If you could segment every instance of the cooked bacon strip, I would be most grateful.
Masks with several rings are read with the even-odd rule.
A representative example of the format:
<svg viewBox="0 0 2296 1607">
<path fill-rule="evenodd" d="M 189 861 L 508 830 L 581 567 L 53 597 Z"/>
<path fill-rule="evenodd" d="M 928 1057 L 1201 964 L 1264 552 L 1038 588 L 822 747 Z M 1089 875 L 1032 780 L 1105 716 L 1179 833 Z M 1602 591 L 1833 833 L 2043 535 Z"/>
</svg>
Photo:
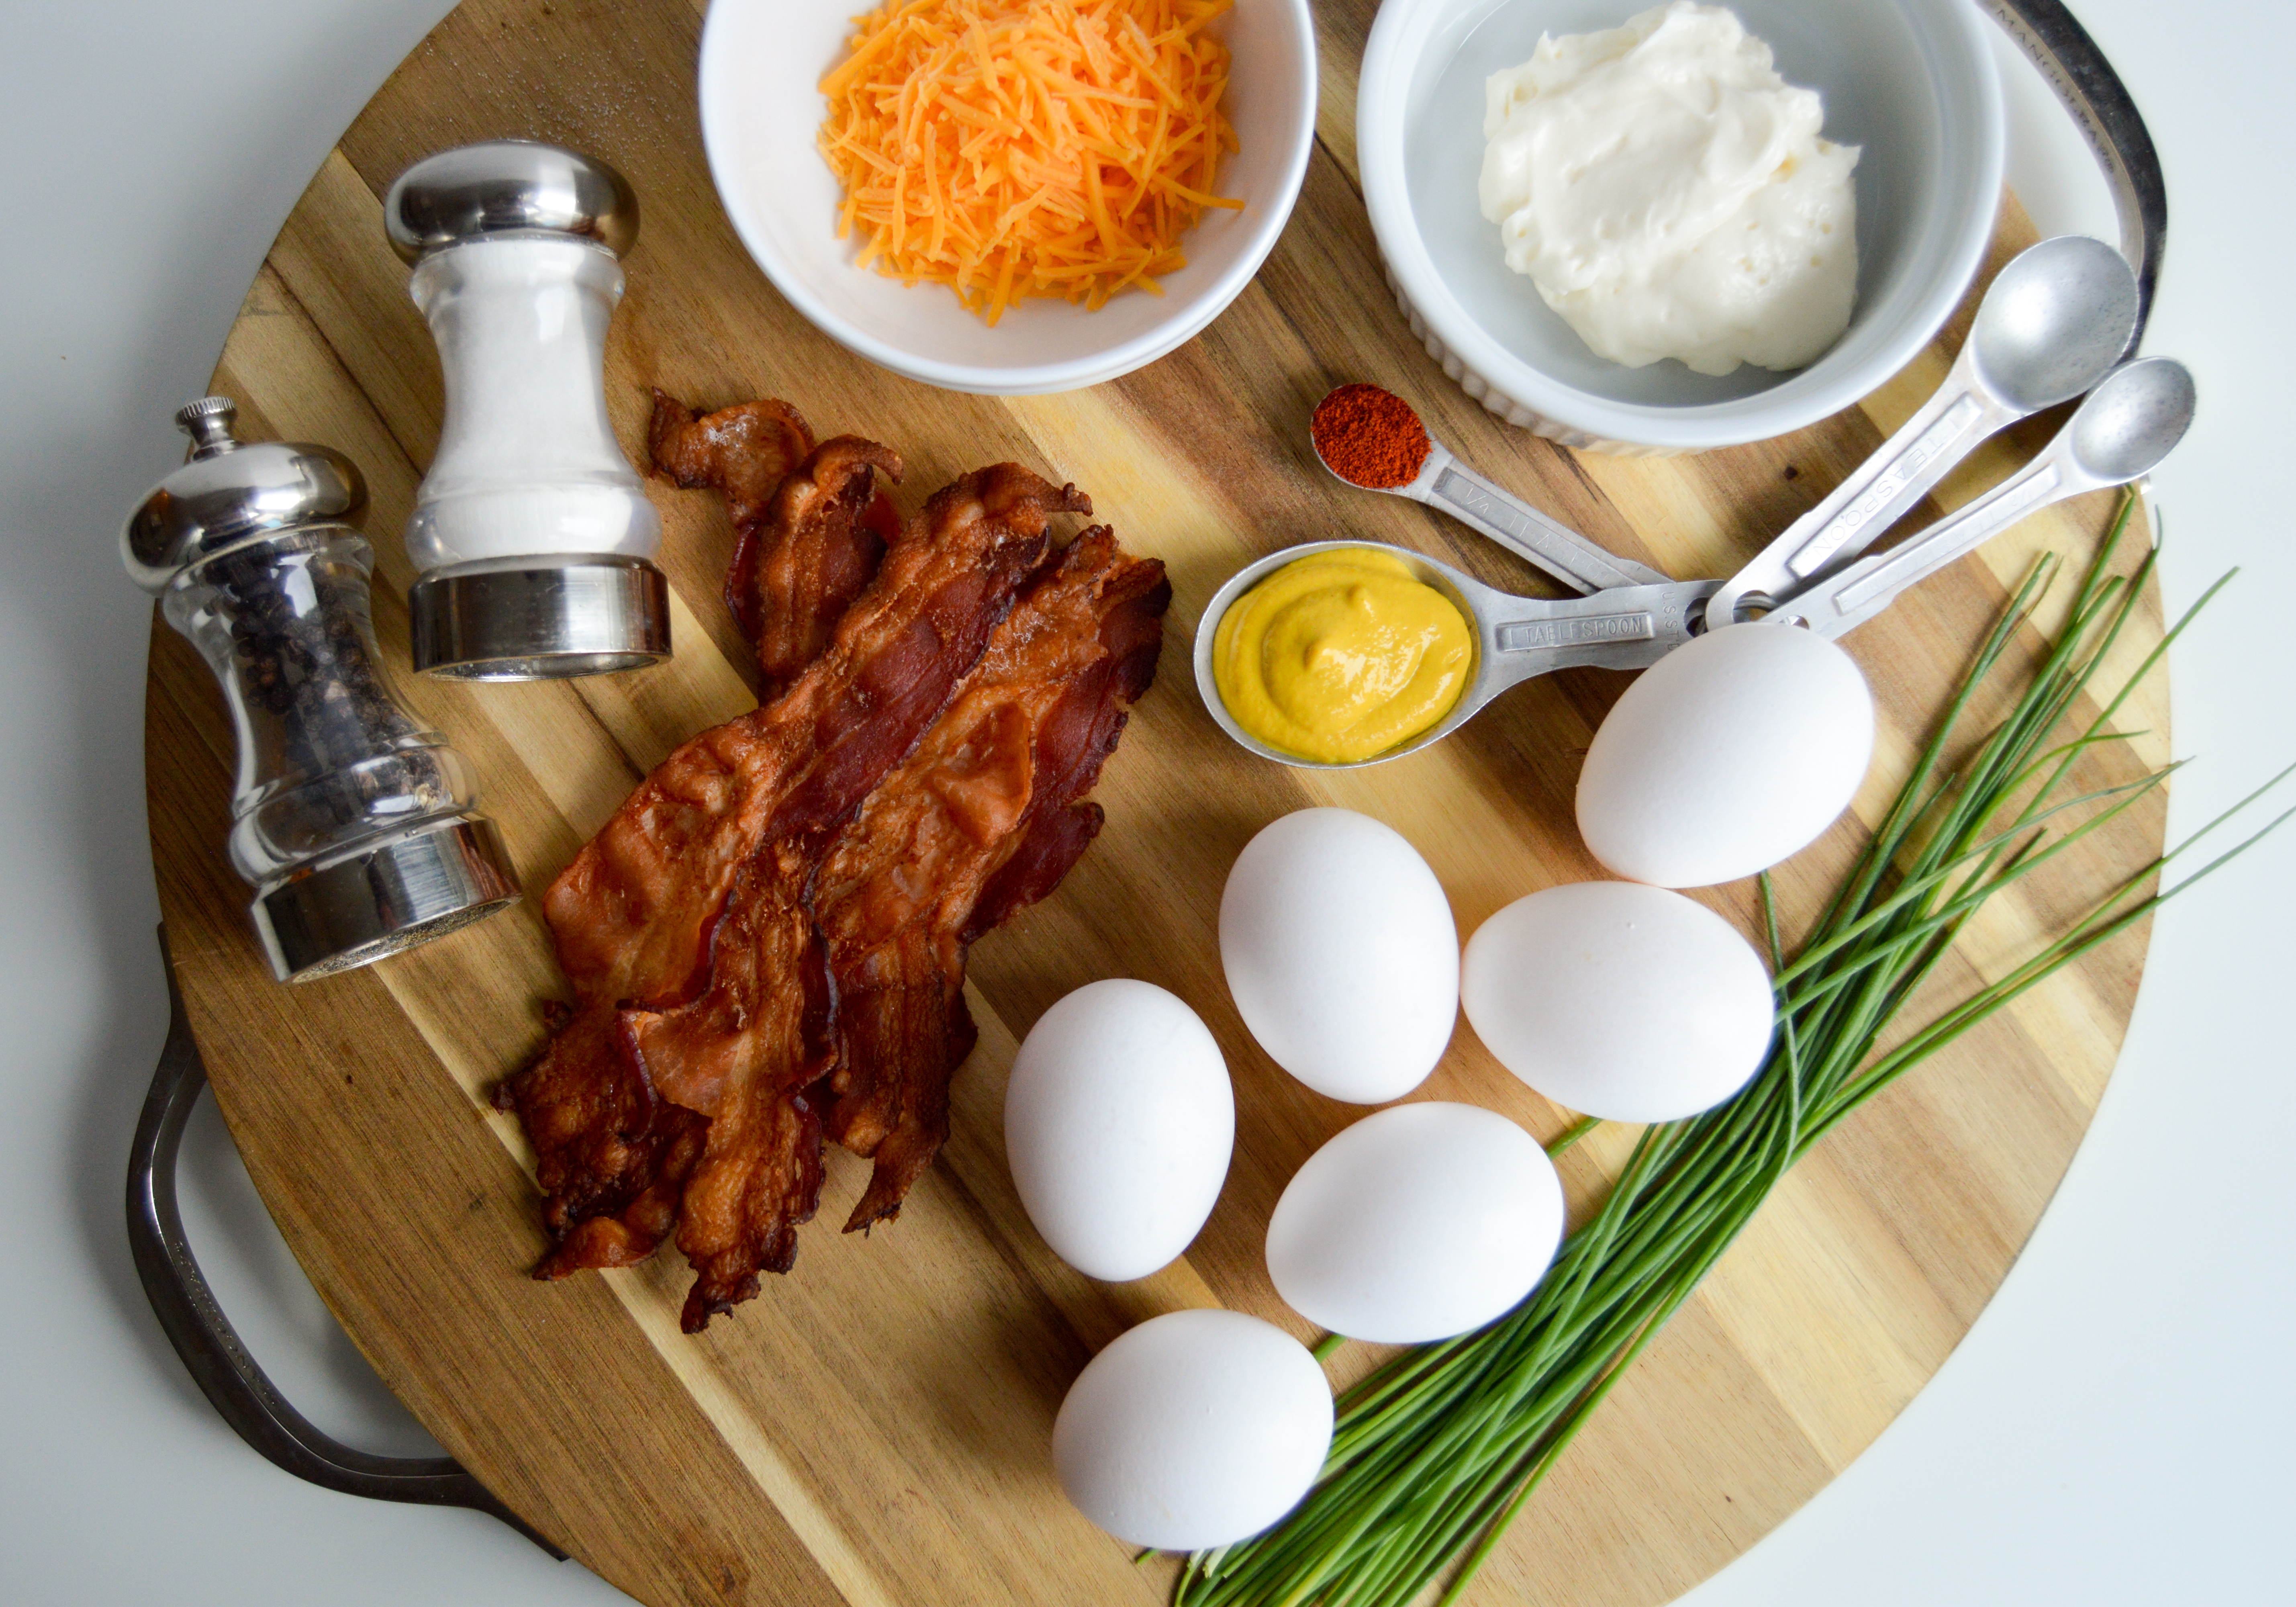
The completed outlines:
<svg viewBox="0 0 2296 1607">
<path fill-rule="evenodd" d="M 773 400 L 747 403 L 698 418 L 684 404 L 657 389 L 649 439 L 655 469 L 685 488 L 713 488 L 725 496 L 739 537 L 723 594 L 742 633 L 759 651 L 761 702 L 771 701 L 826 648 L 837 622 L 873 578 L 901 521 L 889 492 L 875 475 L 872 444 L 854 436 L 837 437 L 816 447 L 805 422 L 787 404 Z"/>
<path fill-rule="evenodd" d="M 940 720 L 871 797 L 824 861 L 812 896 L 836 985 L 840 1055 L 828 1127 L 844 1146 L 876 1160 L 870 1185 L 846 1226 L 849 1232 L 892 1217 L 947 1137 L 948 1080 L 973 1045 L 975 1030 L 963 997 L 964 951 L 980 935 L 1052 890 L 1100 829 L 1099 807 L 1075 801 L 1093 785 L 1136 701 L 1152 677 L 1169 591 L 1160 562 L 1128 557 L 1104 527 L 1094 529 L 1046 564 Z"/>
<path fill-rule="evenodd" d="M 725 497 L 733 522 L 747 541 L 750 530 L 766 518 L 770 498 L 785 476 L 815 448 L 815 436 L 803 418 L 789 403 L 771 398 L 748 402 L 699 416 L 677 398 L 655 387 L 647 440 L 653 469 L 684 488 L 715 488 Z"/>
<path fill-rule="evenodd" d="M 548 1227 L 562 1242 L 539 1271 L 545 1276 L 643 1258 L 670 1226 L 661 1205 L 675 1160 L 693 1159 L 692 1125 L 662 1099 L 613 1019 L 622 1005 L 665 1011 L 696 998 L 710 979 L 713 933 L 738 874 L 762 846 L 810 837 L 824 843 L 932 721 L 1006 612 L 1018 585 L 1043 550 L 1045 521 L 1054 511 L 1089 511 L 1082 496 L 1008 463 L 969 476 L 939 492 L 889 551 L 877 578 L 839 624 L 827 651 L 775 701 L 692 739 L 660 765 L 553 884 L 544 908 L 578 1006 L 537 1062 L 506 1085 L 501 1097 L 518 1110 L 537 1148 Z M 898 473 L 898 458 L 878 447 L 876 463 Z"/>
<path fill-rule="evenodd" d="M 1093 530 L 1039 569 L 939 721 L 863 807 L 865 842 L 858 824 L 840 837 L 830 864 L 869 867 L 877 878 L 849 908 L 891 921 L 890 942 L 918 955 L 902 973 L 906 982 L 838 996 L 838 1010 L 861 1013 L 840 1041 L 873 1062 L 917 1067 L 921 1086 L 900 1107 L 901 1133 L 945 1133 L 947 1076 L 972 1048 L 972 1026 L 962 1005 L 962 946 L 950 941 L 998 865 L 1025 863 L 1016 849 L 1044 841 L 1072 844 L 1045 877 L 1020 879 L 997 900 L 998 918 L 1049 888 L 1098 826 L 1098 809 L 1068 803 L 1089 784 L 1122 719 L 1103 689 L 1120 685 L 1128 702 L 1152 673 L 1158 618 L 1168 596 L 1159 565 L 1124 559 L 1105 530 Z M 757 1291 L 760 1271 L 787 1272 L 795 1253 L 795 1228 L 813 1215 L 820 1184 L 820 1118 L 808 1087 L 832 1063 L 822 1037 L 830 986 L 802 898 L 817 861 L 793 840 L 763 851 L 747 868 L 714 938 L 710 988 L 679 1010 L 623 1012 L 624 1034 L 662 1095 L 708 1115 L 707 1156 L 686 1185 L 676 1240 L 698 1273 L 681 1319 L 689 1332 Z M 914 1160 L 891 1164 L 902 1192 L 931 1159 L 937 1137 Z M 929 900 L 938 919 L 916 920 L 903 899 Z M 922 1037 L 935 1045 L 929 1056 L 907 1053 Z M 1032 793 L 1050 812 L 1031 813 Z"/>
<path fill-rule="evenodd" d="M 621 1013 L 625 1041 L 662 1096 L 706 1119 L 705 1151 L 684 1186 L 677 1240 L 697 1274 L 681 1316 L 685 1332 L 699 1332 L 714 1315 L 756 1293 L 760 1271 L 787 1272 L 794 1260 L 796 1227 L 811 1218 L 822 1179 L 821 1121 L 800 1091 L 833 1064 L 831 981 L 801 894 L 816 862 L 819 843 L 808 838 L 769 846 L 746 865 L 715 936 L 711 987 L 693 1004 L 667 1012 L 631 1010 Z"/>
<path fill-rule="evenodd" d="M 709 984 L 699 996 L 676 1008 L 629 1008 L 621 1013 L 623 1037 L 648 1083 L 668 1100 L 709 1119 L 704 1152 L 685 1190 L 676 1241 L 697 1273 L 681 1319 L 688 1332 L 699 1331 L 715 1314 L 755 1293 L 760 1270 L 786 1271 L 795 1253 L 794 1228 L 812 1216 L 820 1182 L 820 1123 L 802 1090 L 829 1069 L 828 981 L 802 897 L 829 834 L 810 829 L 769 835 L 764 849 L 745 868 L 712 939 Z M 930 500 L 917 524 L 930 529 L 1002 526 L 1028 531 L 1040 553 L 1043 529 L 1054 511 L 1087 511 L 1072 487 L 1059 490 L 1013 464 L 967 476 Z M 860 789 L 865 793 L 885 772 L 881 766 Z"/>
<path fill-rule="evenodd" d="M 553 1038 L 537 1062 L 495 1088 L 496 1108 L 516 1110 L 538 1157 L 537 1176 L 545 1194 L 544 1224 L 554 1244 L 536 1275 L 553 1278 L 580 1268 L 626 1266 L 644 1259 L 675 1226 L 685 1177 L 699 1157 L 704 1124 L 701 1118 L 659 1099 L 622 1046 L 614 1011 L 593 1002 L 578 1007 L 545 1005 Z"/>
<path fill-rule="evenodd" d="M 545 1224 L 556 1245 L 542 1269 L 545 1275 L 642 1260 L 675 1226 L 685 1179 L 701 1152 L 702 1119 L 660 1100 L 621 1041 L 609 996 L 551 1021 L 554 1039 L 541 1062 L 496 1090 L 497 1103 L 520 1105 L 540 1160 Z M 747 403 L 700 418 L 658 388 L 649 436 L 654 467 L 686 488 L 716 488 L 726 496 L 741 533 L 742 552 L 784 551 L 805 544 L 806 534 L 776 527 L 776 512 L 802 512 L 807 500 L 775 504 L 771 493 L 799 468 L 823 471 L 868 486 L 875 468 L 898 476 L 898 459 L 850 438 L 839 438 L 834 454 L 815 452 L 810 430 L 793 407 L 775 399 Z M 815 566 L 816 580 L 840 588 L 840 611 L 852 601 L 847 572 Z M 821 611 L 794 586 L 779 605 L 809 620 Z M 784 657 L 767 672 L 772 678 L 794 673 L 805 666 Z M 827 635 L 819 632 L 806 662 L 826 648 Z M 873 574 L 882 548 L 865 558 Z"/>
<path fill-rule="evenodd" d="M 761 701 L 767 701 L 825 650 L 840 619 L 872 579 L 901 525 L 898 514 L 877 472 L 874 444 L 849 435 L 825 441 L 780 483 L 762 523 L 745 526 L 726 582 L 725 599 L 759 654 Z"/>
</svg>

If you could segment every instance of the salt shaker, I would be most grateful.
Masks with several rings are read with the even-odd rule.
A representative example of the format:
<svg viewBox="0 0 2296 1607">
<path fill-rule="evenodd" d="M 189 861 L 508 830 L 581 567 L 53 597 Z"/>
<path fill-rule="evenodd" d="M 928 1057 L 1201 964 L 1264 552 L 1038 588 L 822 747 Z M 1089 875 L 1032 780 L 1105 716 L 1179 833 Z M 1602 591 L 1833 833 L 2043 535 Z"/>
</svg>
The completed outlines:
<svg viewBox="0 0 2296 1607">
<path fill-rule="evenodd" d="M 414 668 L 432 675 L 492 681 L 572 676 L 645 667 L 670 652 L 668 583 L 652 561 L 660 539 L 660 521 L 611 432 L 603 394 L 604 338 L 625 283 L 619 257 L 636 238 L 637 201 L 627 181 L 605 162 L 545 143 L 508 139 L 455 148 L 419 161 L 398 177 L 384 200 L 386 230 L 396 251 L 414 266 L 409 291 L 430 327 L 445 373 L 445 416 L 439 444 L 406 529 L 406 553 L 422 574 L 410 592 Z"/>
<path fill-rule="evenodd" d="M 193 455 L 136 508 L 121 537 L 129 575 L 160 600 L 165 619 L 198 647 L 222 685 L 237 736 L 237 767 L 228 854 L 236 871 L 256 887 L 252 919 L 275 975 L 299 982 L 365 964 L 463 926 L 515 902 L 520 891 L 497 831 L 477 809 L 472 767 L 398 702 L 381 667 L 370 619 L 370 545 L 348 522 L 365 503 L 362 480 L 349 459 L 321 445 L 235 440 L 231 400 L 209 396 L 180 409 L 175 422 L 193 438 Z"/>
</svg>

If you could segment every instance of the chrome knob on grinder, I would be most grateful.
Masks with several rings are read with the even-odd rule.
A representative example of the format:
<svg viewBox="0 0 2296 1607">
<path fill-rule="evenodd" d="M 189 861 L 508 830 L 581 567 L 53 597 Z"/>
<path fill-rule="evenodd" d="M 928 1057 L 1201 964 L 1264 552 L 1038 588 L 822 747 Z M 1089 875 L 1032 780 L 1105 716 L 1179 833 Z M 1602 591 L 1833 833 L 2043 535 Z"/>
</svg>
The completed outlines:
<svg viewBox="0 0 2296 1607">
<path fill-rule="evenodd" d="M 422 573 L 409 593 L 414 668 L 437 676 L 492 681 L 574 676 L 645 667 L 670 653 L 668 583 L 653 562 L 661 535 L 660 521 L 616 439 L 607 411 L 603 374 L 607 327 L 626 286 L 619 258 L 637 238 L 638 201 L 622 175 L 600 160 L 537 141 L 499 140 L 459 147 L 423 159 L 398 176 L 384 200 L 385 229 L 396 251 L 413 266 L 408 291 L 430 327 L 442 364 L 447 403 L 439 443 L 406 529 L 407 553 Z"/>
<path fill-rule="evenodd" d="M 251 918 L 275 976 L 299 982 L 358 966 L 453 931 L 515 902 L 520 890 L 497 831 L 479 811 L 472 767 L 398 702 L 382 668 L 370 619 L 371 547 L 348 521 L 365 505 L 365 484 L 350 460 L 324 445 L 236 440 L 233 402 L 210 396 L 180 409 L 175 421 L 193 440 L 190 459 L 155 488 L 130 517 L 121 537 L 124 564 L 139 586 L 159 598 L 164 618 L 197 646 L 221 685 L 239 741 L 228 853 L 236 872 L 256 888 Z"/>
</svg>

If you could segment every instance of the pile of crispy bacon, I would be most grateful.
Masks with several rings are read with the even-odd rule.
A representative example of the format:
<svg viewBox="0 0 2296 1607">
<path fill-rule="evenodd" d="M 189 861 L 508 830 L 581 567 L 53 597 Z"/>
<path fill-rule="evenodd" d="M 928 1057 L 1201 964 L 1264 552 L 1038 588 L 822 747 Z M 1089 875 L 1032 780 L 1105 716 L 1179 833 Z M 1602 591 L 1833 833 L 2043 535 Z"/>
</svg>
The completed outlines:
<svg viewBox="0 0 2296 1607">
<path fill-rule="evenodd" d="M 821 1186 L 824 1133 L 874 1164 L 847 1232 L 892 1218 L 947 1135 L 949 1079 L 975 1040 L 962 990 L 967 946 L 1052 890 L 1096 835 L 1103 812 L 1084 798 L 1153 674 L 1169 590 L 1160 562 L 1128 556 L 1102 525 L 1053 550 L 1046 531 L 1054 514 L 1091 512 L 1087 497 L 1008 463 L 963 475 L 901 521 L 883 485 L 902 472 L 892 450 L 852 436 L 819 442 L 787 404 L 760 400 L 701 417 L 657 390 L 650 444 L 658 473 L 724 495 L 740 534 L 726 598 L 759 654 L 761 706 L 680 746 L 644 782 L 550 888 L 544 907 L 575 1003 L 551 1007 L 551 1042 L 496 1097 L 518 1113 L 537 1151 L 552 1248 L 539 1277 L 641 1260 L 672 1234 L 697 1274 L 682 1316 L 688 1332 L 757 1291 L 760 1270 L 787 1272 Z"/>
</svg>

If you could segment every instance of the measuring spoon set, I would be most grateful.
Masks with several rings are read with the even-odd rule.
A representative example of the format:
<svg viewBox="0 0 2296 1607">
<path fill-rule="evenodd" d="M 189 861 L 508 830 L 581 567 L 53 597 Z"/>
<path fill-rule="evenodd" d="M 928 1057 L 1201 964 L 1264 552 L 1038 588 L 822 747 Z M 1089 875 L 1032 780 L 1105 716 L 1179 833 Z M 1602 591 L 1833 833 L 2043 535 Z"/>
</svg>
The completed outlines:
<svg viewBox="0 0 2296 1607">
<path fill-rule="evenodd" d="M 2046 504 L 2144 476 L 2179 442 L 2192 418 L 2195 389 L 2187 369 L 2168 357 L 2120 360 L 2137 328 L 2137 280 L 2121 254 L 2099 241 L 2068 234 L 2033 245 L 2002 269 L 1980 303 L 1970 336 L 1939 389 L 1869 459 L 1728 579 L 1679 581 L 1613 553 L 1476 474 L 1438 442 L 1410 483 L 1382 489 L 1440 509 L 1581 594 L 1562 601 L 1515 596 L 1403 547 L 1355 539 L 1288 547 L 1241 570 L 1213 597 L 1196 637 L 1195 671 L 1205 704 L 1232 737 L 1259 755 L 1300 767 L 1344 769 L 1403 757 L 1444 738 L 1512 685 L 1568 666 L 1644 668 L 1713 628 L 1755 622 L 1837 638 L 1880 613 L 1906 590 Z M 1448 716 L 1428 732 L 1371 758 L 1341 765 L 1306 761 L 1256 741 L 1228 716 L 1212 676 L 1212 621 L 1266 576 L 1303 556 L 1339 547 L 1390 553 L 1456 605 L 1473 626 L 1479 652 L 1472 679 Z M 1959 510 L 1871 558 L 1866 549 L 1983 441 L 2011 423 L 2079 396 L 2086 398 L 2049 444 L 2017 474 Z"/>
</svg>

